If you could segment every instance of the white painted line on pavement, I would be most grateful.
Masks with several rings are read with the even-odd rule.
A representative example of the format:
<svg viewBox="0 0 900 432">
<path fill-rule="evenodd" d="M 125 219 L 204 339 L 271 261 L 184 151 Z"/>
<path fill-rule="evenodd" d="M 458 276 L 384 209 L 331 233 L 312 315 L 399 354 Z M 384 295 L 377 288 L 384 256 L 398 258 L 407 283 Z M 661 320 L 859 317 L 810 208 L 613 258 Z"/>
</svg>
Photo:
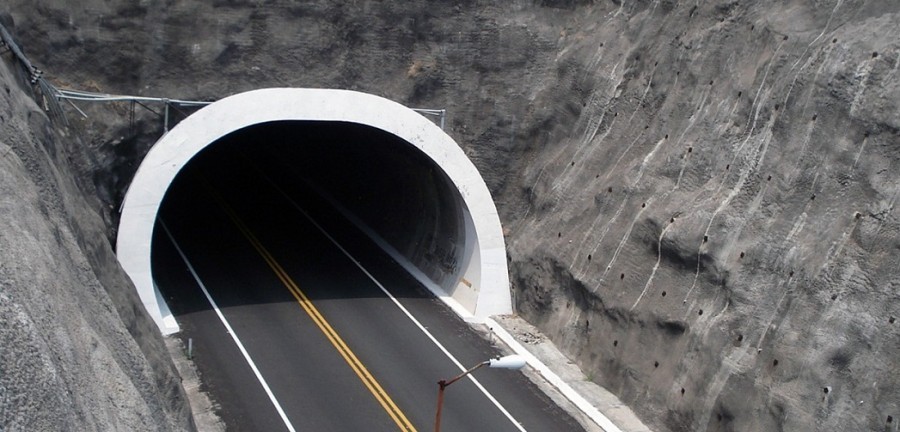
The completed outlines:
<svg viewBox="0 0 900 432">
<path fill-rule="evenodd" d="M 256 376 L 287 428 L 291 432 L 295 432 L 294 428 L 260 372 L 247 351 L 217 305 L 200 279 L 194 268 L 161 218 L 157 220 L 159 221 L 166 234 L 176 249 L 192 275 L 216 313 Z"/>
<path fill-rule="evenodd" d="M 549 383 L 555 387 L 578 408 L 606 432 L 624 432 L 611 421 L 560 377 L 547 366 L 525 348 L 508 332 L 504 328 L 491 318 L 487 318 L 485 321 L 494 333 L 519 355 L 526 359 L 527 363 L 539 372 Z"/>
<path fill-rule="evenodd" d="M 302 214 L 346 256 L 371 280 L 375 283 L 408 318 L 462 371 L 466 371 L 468 368 L 461 364 L 426 328 L 367 270 L 329 234 L 301 207 L 280 188 L 266 176 L 261 173 L 266 179 L 286 200 Z M 467 378 L 473 382 L 476 386 L 512 423 L 519 431 L 526 432 L 519 422 L 492 396 L 474 376 L 468 374 Z"/>
<path fill-rule="evenodd" d="M 517 354 L 525 358 L 528 364 L 538 372 L 565 397 L 602 429 L 606 432 L 624 432 L 620 428 L 554 372 L 545 364 L 523 346 L 497 322 L 490 318 L 481 320 L 477 319 L 432 281 L 413 264 L 363 222 L 322 190 L 312 183 L 304 182 L 307 186 L 311 188 L 361 230 L 384 251 L 415 278 L 467 322 L 476 322 L 485 324 Z"/>
</svg>

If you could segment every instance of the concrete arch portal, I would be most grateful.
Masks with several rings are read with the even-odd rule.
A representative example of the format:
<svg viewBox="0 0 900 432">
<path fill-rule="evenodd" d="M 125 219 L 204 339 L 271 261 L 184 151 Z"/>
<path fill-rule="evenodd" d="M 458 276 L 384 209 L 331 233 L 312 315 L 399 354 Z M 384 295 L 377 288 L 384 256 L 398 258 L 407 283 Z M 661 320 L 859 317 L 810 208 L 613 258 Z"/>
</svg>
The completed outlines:
<svg viewBox="0 0 900 432">
<path fill-rule="evenodd" d="M 456 143 L 436 125 L 416 112 L 392 101 L 373 95 L 343 90 L 276 88 L 251 91 L 226 98 L 205 107 L 184 120 L 159 140 L 146 156 L 136 173 L 124 200 L 117 240 L 117 255 L 121 264 L 134 283 L 144 306 L 164 334 L 177 332 L 179 327 L 154 282 L 151 265 L 152 238 L 158 212 L 169 188 L 181 170 L 200 152 L 230 134 L 249 128 L 281 122 L 305 122 L 309 124 L 356 125 L 392 135 L 427 157 L 440 171 L 454 197 L 442 199 L 456 203 L 461 235 L 452 249 L 456 249 L 453 268 L 442 274 L 434 271 L 434 250 L 418 250 L 408 247 L 393 247 L 350 211 L 346 215 L 416 277 L 464 317 L 478 319 L 512 311 L 504 240 L 498 214 L 487 186 L 475 167 Z"/>
</svg>

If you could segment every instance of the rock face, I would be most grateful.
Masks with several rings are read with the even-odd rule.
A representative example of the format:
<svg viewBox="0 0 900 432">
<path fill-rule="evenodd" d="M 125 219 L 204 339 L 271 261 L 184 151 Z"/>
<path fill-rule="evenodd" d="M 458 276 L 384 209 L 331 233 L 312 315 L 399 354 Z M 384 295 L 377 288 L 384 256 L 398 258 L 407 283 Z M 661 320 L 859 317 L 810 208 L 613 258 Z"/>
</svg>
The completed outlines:
<svg viewBox="0 0 900 432">
<path fill-rule="evenodd" d="M 517 309 L 575 359 L 595 381 L 613 390 L 657 430 L 898 430 L 900 399 L 900 223 L 895 205 L 900 185 L 900 72 L 900 3 L 890 0 L 786 0 L 694 2 L 676 0 L 393 2 L 112 1 L 86 0 L 78 9 L 54 0 L 10 0 L 4 8 L 16 23 L 15 33 L 52 81 L 82 89 L 183 98 L 217 98 L 248 89 L 276 86 L 337 87 L 372 92 L 410 105 L 449 109 L 448 130 L 484 174 L 505 224 Z M 79 178 L 92 181 L 106 205 L 117 206 L 132 172 L 162 126 L 158 117 L 140 109 L 130 125 L 127 108 L 89 107 L 90 120 L 80 120 L 97 162 L 78 164 Z"/>
<path fill-rule="evenodd" d="M 898 38 L 888 35 L 900 22 L 896 2 L 767 2 L 688 5 L 669 2 L 623 3 L 620 8 L 589 13 L 591 22 L 572 35 L 566 58 L 592 59 L 578 75 L 588 82 L 565 130 L 555 129 L 522 175 L 523 216 L 506 218 L 511 233 L 510 250 L 520 312 L 546 331 L 601 382 L 641 412 L 645 420 L 664 430 L 894 430 L 900 398 L 898 303 L 900 276 L 897 199 L 900 127 Z M 591 41 L 576 41 L 580 34 L 590 34 Z"/>
<path fill-rule="evenodd" d="M 103 430 L 191 430 L 192 424 L 179 380 L 157 329 L 146 315 L 129 280 L 120 269 L 106 237 L 107 231 L 95 190 L 77 181 L 72 166 L 90 161 L 80 140 L 57 134 L 40 108 L 26 95 L 6 62 L 0 62 L 0 199 L 0 413 L 0 431 Z"/>
</svg>

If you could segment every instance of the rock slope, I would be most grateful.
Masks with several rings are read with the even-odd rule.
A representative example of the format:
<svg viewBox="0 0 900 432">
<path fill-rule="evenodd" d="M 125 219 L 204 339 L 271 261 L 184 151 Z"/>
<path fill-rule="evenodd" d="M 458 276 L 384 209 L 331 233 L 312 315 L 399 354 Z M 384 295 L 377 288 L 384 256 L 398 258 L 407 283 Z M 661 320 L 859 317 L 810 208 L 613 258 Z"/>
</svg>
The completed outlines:
<svg viewBox="0 0 900 432">
<path fill-rule="evenodd" d="M 560 83 L 560 91 L 584 89 L 564 129 L 554 128 L 523 172 L 521 216 L 506 213 L 519 311 L 548 333 L 600 381 L 663 430 L 894 430 L 900 398 L 898 353 L 900 264 L 897 208 L 900 131 L 898 5 L 890 2 L 790 2 L 623 3 L 617 8 L 586 10 L 588 23 L 574 28 L 561 61 L 578 62 L 576 77 L 586 82 Z"/>
<path fill-rule="evenodd" d="M 132 285 L 119 267 L 106 237 L 107 233 L 96 192 L 76 180 L 71 161 L 89 158 L 79 140 L 56 133 L 45 115 L 20 86 L 20 80 L 5 61 L 0 62 L 0 252 L 0 431 L 100 430 L 140 430 L 151 431 L 192 430 L 192 424 L 180 382 L 160 336 L 142 308 Z"/>
</svg>

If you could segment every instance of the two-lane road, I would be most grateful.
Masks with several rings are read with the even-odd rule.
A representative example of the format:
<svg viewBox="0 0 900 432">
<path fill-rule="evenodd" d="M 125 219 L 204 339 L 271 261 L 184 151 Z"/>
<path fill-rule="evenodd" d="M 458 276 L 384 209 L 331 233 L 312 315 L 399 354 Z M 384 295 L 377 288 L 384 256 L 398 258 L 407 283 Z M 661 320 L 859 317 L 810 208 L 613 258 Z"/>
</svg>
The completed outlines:
<svg viewBox="0 0 900 432">
<path fill-rule="evenodd" d="M 233 157 L 227 164 L 218 161 L 196 166 L 175 185 L 160 216 L 168 230 L 157 229 L 154 241 L 154 277 L 182 327 L 182 337 L 193 339 L 195 360 L 207 390 L 221 407 L 220 413 L 230 430 L 263 430 L 366 431 L 429 430 L 433 429 L 438 380 L 458 374 L 461 370 L 500 353 L 423 288 L 387 256 L 313 196 L 300 196 L 305 192 L 279 190 L 247 162 Z M 447 389 L 442 425 L 444 431 L 552 431 L 581 430 L 580 426 L 551 402 L 519 372 L 485 369 L 474 374 L 485 390 L 465 379 Z"/>
</svg>

